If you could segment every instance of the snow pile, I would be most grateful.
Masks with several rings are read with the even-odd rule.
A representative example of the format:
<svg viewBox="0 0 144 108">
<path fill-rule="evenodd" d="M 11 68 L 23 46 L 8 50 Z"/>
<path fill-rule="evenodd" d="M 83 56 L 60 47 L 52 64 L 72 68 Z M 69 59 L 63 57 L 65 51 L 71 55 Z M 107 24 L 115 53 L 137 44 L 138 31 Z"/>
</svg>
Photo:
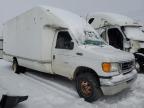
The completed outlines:
<svg viewBox="0 0 144 108">
<path fill-rule="evenodd" d="M 84 101 L 83 99 L 78 96 L 74 87 L 74 83 L 66 79 L 65 79 L 58 77 L 53 77 L 49 75 L 36 72 L 26 72 L 28 73 L 18 75 L 13 73 L 11 67 L 11 63 L 7 62 L 3 60 L 0 60 L 0 92 L 3 93 L 26 95 L 30 96 L 29 97 L 28 100 L 24 102 L 19 104 L 16 108 L 144 108 L 144 75 L 139 73 L 138 78 L 131 88 L 127 89 L 124 91 L 116 95 L 112 96 L 105 96 L 93 103 L 89 103 Z"/>
</svg>

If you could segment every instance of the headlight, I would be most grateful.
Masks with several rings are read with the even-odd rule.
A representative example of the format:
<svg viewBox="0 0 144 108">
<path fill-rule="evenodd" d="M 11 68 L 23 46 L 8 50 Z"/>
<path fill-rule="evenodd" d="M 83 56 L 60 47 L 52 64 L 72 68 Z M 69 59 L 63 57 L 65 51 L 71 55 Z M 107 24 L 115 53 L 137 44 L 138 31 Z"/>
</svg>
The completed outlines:
<svg viewBox="0 0 144 108">
<path fill-rule="evenodd" d="M 103 63 L 102 66 L 103 71 L 107 73 L 111 72 L 120 71 L 120 67 L 119 63 Z"/>
</svg>

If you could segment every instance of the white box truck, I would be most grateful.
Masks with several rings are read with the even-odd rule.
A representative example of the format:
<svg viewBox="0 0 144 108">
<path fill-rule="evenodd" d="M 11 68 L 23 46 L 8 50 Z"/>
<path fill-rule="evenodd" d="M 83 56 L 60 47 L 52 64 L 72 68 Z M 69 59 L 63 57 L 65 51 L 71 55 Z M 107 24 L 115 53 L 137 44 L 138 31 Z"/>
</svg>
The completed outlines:
<svg viewBox="0 0 144 108">
<path fill-rule="evenodd" d="M 87 20 L 98 33 L 99 31 L 100 36 L 110 45 L 116 48 L 129 52 L 133 53 L 136 59 L 136 67 L 139 72 L 144 72 L 144 33 L 142 32 L 141 25 L 136 21 L 126 16 L 121 15 L 113 13 L 109 13 L 99 12 L 97 13 L 90 14 L 87 16 Z"/>
<path fill-rule="evenodd" d="M 134 56 L 131 54 L 114 48 L 105 43 L 99 36 L 97 33 L 84 19 L 77 15 L 68 11 L 51 7 L 41 6 L 40 7 L 36 7 L 16 17 L 9 21 L 4 24 L 4 59 L 8 60 L 13 62 L 13 68 L 16 73 L 24 72 L 24 67 L 36 70 L 47 73 L 56 74 L 72 79 L 76 81 L 76 87 L 78 94 L 82 97 L 87 101 L 91 102 L 97 99 L 104 94 L 105 95 L 112 95 L 117 93 L 127 88 L 134 82 L 137 77 L 137 72 L 135 69 L 135 63 Z"/>
</svg>

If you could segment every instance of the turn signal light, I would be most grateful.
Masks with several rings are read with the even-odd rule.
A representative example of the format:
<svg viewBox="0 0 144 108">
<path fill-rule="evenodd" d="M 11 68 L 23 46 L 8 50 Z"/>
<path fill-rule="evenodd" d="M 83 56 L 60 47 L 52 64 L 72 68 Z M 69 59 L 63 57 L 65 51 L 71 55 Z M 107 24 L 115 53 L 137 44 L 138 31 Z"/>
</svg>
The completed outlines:
<svg viewBox="0 0 144 108">
<path fill-rule="evenodd" d="M 111 63 L 103 63 L 102 66 L 103 71 L 107 73 L 109 73 L 111 70 Z"/>
</svg>

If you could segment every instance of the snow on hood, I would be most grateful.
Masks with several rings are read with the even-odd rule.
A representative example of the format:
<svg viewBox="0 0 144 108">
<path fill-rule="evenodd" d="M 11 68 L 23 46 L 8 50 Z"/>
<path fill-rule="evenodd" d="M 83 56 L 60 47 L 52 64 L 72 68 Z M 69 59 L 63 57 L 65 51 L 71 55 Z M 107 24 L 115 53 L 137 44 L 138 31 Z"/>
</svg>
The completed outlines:
<svg viewBox="0 0 144 108">
<path fill-rule="evenodd" d="M 140 41 L 144 41 L 144 34 L 140 29 L 139 27 L 125 27 L 125 29 L 124 33 L 126 34 L 127 38 L 134 40 Z"/>
<path fill-rule="evenodd" d="M 98 57 L 100 57 L 111 60 L 111 62 L 117 62 L 130 60 L 134 59 L 134 58 L 133 54 L 123 51 L 120 50 L 112 47 L 108 45 L 106 45 L 102 47 L 98 46 L 86 46 L 85 49 L 86 50 L 90 53 L 96 55 Z"/>
<path fill-rule="evenodd" d="M 134 20 L 126 16 L 119 14 L 104 12 L 96 12 L 98 13 L 93 13 L 89 14 L 88 19 L 92 18 L 96 18 L 95 19 L 92 23 L 91 25 L 95 27 L 93 28 L 99 28 L 105 26 L 105 23 L 104 22 L 106 21 L 108 25 L 113 25 L 126 26 L 130 25 L 135 26 L 139 26 L 139 24 Z"/>
</svg>

